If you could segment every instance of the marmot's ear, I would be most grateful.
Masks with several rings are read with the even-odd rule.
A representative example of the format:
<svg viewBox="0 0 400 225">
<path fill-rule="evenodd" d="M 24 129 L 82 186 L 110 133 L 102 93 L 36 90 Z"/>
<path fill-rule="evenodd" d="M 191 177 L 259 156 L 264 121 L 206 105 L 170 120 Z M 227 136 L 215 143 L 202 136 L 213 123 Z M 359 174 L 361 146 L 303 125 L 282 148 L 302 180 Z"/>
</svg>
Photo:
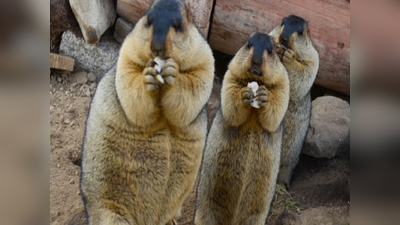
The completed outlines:
<svg viewBox="0 0 400 225">
<path fill-rule="evenodd" d="M 308 21 L 307 23 L 306 21 L 304 29 L 303 34 L 307 36 L 305 37 L 311 38 L 311 33 L 308 25 Z"/>
<path fill-rule="evenodd" d="M 186 13 L 186 17 L 188 22 L 190 23 L 194 22 L 192 20 L 192 17 L 190 9 L 190 5 L 188 1 L 188 0 L 185 1 Z"/>
<path fill-rule="evenodd" d="M 304 24 L 303 29 L 303 33 L 308 34 L 309 30 L 309 23 L 306 21 Z"/>
<path fill-rule="evenodd" d="M 271 38 L 273 42 L 273 49 L 275 49 L 277 42 L 276 43 L 276 38 L 272 36 Z"/>
<path fill-rule="evenodd" d="M 287 17 L 284 17 L 282 20 L 281 25 L 283 25 L 287 19 Z"/>
<path fill-rule="evenodd" d="M 304 24 L 304 30 L 306 30 L 309 26 L 309 22 L 307 20 Z"/>
</svg>

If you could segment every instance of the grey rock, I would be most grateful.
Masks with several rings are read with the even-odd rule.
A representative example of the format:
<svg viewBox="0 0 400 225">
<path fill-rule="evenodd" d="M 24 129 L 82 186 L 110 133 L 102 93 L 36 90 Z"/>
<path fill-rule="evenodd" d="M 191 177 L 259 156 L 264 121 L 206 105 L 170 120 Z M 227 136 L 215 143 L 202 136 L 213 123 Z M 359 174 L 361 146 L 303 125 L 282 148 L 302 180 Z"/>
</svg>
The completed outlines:
<svg viewBox="0 0 400 225">
<path fill-rule="evenodd" d="M 89 89 L 90 87 L 90 91 L 94 91 L 95 90 L 97 85 L 95 84 L 97 83 L 92 83 L 91 85 L 90 83 Z"/>
<path fill-rule="evenodd" d="M 91 92 L 88 88 L 88 90 L 86 90 L 85 95 L 87 97 L 91 97 Z"/>
<path fill-rule="evenodd" d="M 350 125 L 350 106 L 347 102 L 335 97 L 329 96 L 323 96 L 325 97 L 320 97 L 314 100 L 312 104 L 312 112 L 310 126 L 304 146 L 303 151 L 304 154 L 317 158 L 332 158 L 338 155 L 343 148 L 344 150 L 349 143 Z"/>
<path fill-rule="evenodd" d="M 87 73 L 85 72 L 78 72 L 73 74 L 72 74 L 70 79 L 71 83 L 80 84 L 86 84 L 88 81 Z"/>
<path fill-rule="evenodd" d="M 94 73 L 100 79 L 116 62 L 118 57 L 120 46 L 113 37 L 103 37 L 99 43 L 92 45 L 85 42 L 83 38 L 77 37 L 72 31 L 67 31 L 63 33 L 60 48 L 60 54 L 71 57 L 75 59 L 75 71 L 86 71 Z"/>
<path fill-rule="evenodd" d="M 82 33 L 84 37 L 87 42 L 93 44 L 98 42 L 103 34 L 107 29 L 113 25 L 116 19 L 116 15 L 115 6 L 113 0 L 70 0 L 70 5 L 73 12 L 79 24 Z"/>
</svg>

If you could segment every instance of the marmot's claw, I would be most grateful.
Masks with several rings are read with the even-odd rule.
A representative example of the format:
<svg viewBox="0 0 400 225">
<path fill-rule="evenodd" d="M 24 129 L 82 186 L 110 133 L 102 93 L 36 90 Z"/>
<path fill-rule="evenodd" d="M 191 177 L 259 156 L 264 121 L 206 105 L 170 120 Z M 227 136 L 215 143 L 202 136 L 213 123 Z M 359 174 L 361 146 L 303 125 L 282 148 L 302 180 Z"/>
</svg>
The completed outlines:
<svg viewBox="0 0 400 225">
<path fill-rule="evenodd" d="M 177 63 L 172 59 L 168 59 L 164 62 L 166 63 L 163 65 L 162 73 L 165 80 L 168 85 L 174 85 L 175 81 L 176 78 L 179 72 L 179 67 Z"/>
<path fill-rule="evenodd" d="M 261 107 L 265 107 L 267 105 L 269 97 L 269 93 L 268 89 L 264 86 L 260 86 L 257 92 L 256 97 L 256 101 L 257 101 L 259 106 Z"/>
<path fill-rule="evenodd" d="M 282 60 L 285 63 L 289 63 L 296 59 L 297 56 L 295 51 L 291 50 L 292 49 L 287 49 L 284 54 Z"/>
<path fill-rule="evenodd" d="M 173 219 L 166 224 L 167 225 L 177 225 L 177 223 L 175 219 Z"/>
<path fill-rule="evenodd" d="M 160 88 L 161 86 L 161 85 L 160 81 L 157 80 L 154 75 L 150 74 L 146 74 L 144 78 L 145 86 L 147 91 L 152 92 Z"/>
<path fill-rule="evenodd" d="M 250 87 L 246 87 L 242 89 L 241 93 L 241 97 L 244 103 L 250 105 L 252 102 L 254 98 L 254 96 L 253 92 Z"/>
<path fill-rule="evenodd" d="M 283 45 L 279 43 L 277 44 L 276 45 L 276 51 L 279 55 L 283 55 L 286 49 L 287 48 L 283 46 Z"/>
</svg>

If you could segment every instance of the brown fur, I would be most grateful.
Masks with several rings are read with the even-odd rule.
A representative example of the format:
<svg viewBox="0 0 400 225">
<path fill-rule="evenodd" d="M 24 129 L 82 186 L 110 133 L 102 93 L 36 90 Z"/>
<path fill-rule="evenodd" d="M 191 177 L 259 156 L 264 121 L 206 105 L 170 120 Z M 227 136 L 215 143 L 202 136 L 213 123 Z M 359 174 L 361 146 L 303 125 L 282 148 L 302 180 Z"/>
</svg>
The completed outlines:
<svg viewBox="0 0 400 225">
<path fill-rule="evenodd" d="M 90 224 L 103 225 L 115 224 L 145 225 L 159 225 L 172 224 L 179 215 L 181 206 L 193 185 L 197 176 L 205 143 L 207 130 L 207 118 L 205 105 L 211 93 L 214 74 L 214 61 L 211 50 L 192 22 L 183 5 L 182 12 L 185 16 L 182 33 L 170 28 L 168 35 L 166 56 L 170 58 L 163 73 L 167 82 L 164 86 L 157 86 L 149 81 L 154 74 L 154 69 L 148 63 L 153 57 L 150 48 L 152 27 L 146 27 L 147 15 L 138 21 L 134 29 L 127 37 L 122 46 L 117 65 L 101 81 L 92 102 L 87 123 L 84 145 L 82 166 L 81 189 Z"/>
<path fill-rule="evenodd" d="M 230 64 L 223 81 L 221 109 L 217 113 L 211 128 L 206 147 L 198 190 L 195 224 L 200 225 L 225 225 L 246 224 L 259 225 L 264 224 L 274 195 L 279 165 L 282 133 L 281 122 L 287 109 L 289 96 L 289 82 L 287 73 L 274 50 L 270 56 L 265 50 L 263 57 L 263 62 L 261 66 L 264 76 L 258 77 L 248 72 L 253 52 L 253 47 L 249 50 L 244 46 L 239 51 Z M 261 85 L 256 97 L 258 101 L 262 99 L 262 93 L 266 93 L 267 101 L 260 109 L 254 109 L 249 105 L 247 96 L 248 92 L 247 83 L 255 80 Z"/>
<path fill-rule="evenodd" d="M 290 86 L 290 98 L 288 110 L 284 119 L 284 134 L 280 170 L 278 178 L 278 182 L 282 183 L 289 189 L 293 171 L 298 162 L 306 135 L 308 130 L 311 113 L 311 99 L 310 90 L 316 77 L 319 65 L 319 59 L 318 52 L 316 51 L 310 38 L 310 32 L 308 23 L 302 35 L 295 31 L 290 37 L 288 44 L 289 48 L 285 50 L 280 44 L 277 45 L 277 51 L 289 74 Z M 282 25 L 275 28 L 270 35 L 275 37 L 277 43 L 279 44 L 283 28 Z"/>
</svg>

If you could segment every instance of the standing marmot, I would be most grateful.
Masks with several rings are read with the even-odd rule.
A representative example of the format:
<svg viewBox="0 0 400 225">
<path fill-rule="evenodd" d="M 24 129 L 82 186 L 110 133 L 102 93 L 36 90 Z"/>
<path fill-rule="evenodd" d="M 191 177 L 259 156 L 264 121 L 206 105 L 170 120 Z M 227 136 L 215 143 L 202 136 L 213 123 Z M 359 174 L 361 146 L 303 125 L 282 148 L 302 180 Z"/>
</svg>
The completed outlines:
<svg viewBox="0 0 400 225">
<path fill-rule="evenodd" d="M 139 225 L 158 225 L 173 224 L 183 202 L 189 193 L 197 176 L 205 143 L 207 131 L 207 118 L 205 105 L 211 93 L 214 75 L 214 61 L 211 50 L 206 41 L 201 35 L 192 21 L 188 6 L 182 0 L 160 0 L 154 2 L 149 12 L 139 20 L 134 29 L 127 37 L 122 46 L 117 64 L 101 81 L 92 102 L 86 128 L 82 163 L 81 190 L 90 225 L 116 225 L 120 224 Z M 160 72 L 153 67 L 155 57 L 166 58 L 161 72 L 165 85 L 157 77 Z"/>
<path fill-rule="evenodd" d="M 260 225 L 265 223 L 275 191 L 277 177 L 279 169 L 282 135 L 282 120 L 287 110 L 289 98 L 289 82 L 287 72 L 275 51 L 273 39 L 266 34 L 255 33 L 250 36 L 247 44 L 240 49 L 230 64 L 223 81 L 221 109 L 217 113 L 211 128 L 204 155 L 198 192 L 195 224 L 200 225 L 240 225 L 245 224 Z M 257 82 L 260 87 L 254 96 L 252 89 L 247 86 L 251 82 Z M 251 107 L 255 102 L 260 108 L 258 109 Z"/>
<path fill-rule="evenodd" d="M 276 37 L 277 47 L 277 51 L 281 58 L 283 63 L 288 71 L 290 83 L 290 98 L 288 110 L 284 119 L 284 136 L 283 140 L 280 170 L 278 177 L 278 182 L 283 183 L 289 187 L 293 171 L 298 162 L 305 138 L 308 130 L 311 113 L 311 99 L 310 90 L 316 77 L 319 66 L 319 58 L 318 53 L 314 47 L 310 37 L 310 30 L 307 22 L 302 18 L 293 15 L 284 18 L 282 24 L 273 30 L 270 35 Z"/>
</svg>

